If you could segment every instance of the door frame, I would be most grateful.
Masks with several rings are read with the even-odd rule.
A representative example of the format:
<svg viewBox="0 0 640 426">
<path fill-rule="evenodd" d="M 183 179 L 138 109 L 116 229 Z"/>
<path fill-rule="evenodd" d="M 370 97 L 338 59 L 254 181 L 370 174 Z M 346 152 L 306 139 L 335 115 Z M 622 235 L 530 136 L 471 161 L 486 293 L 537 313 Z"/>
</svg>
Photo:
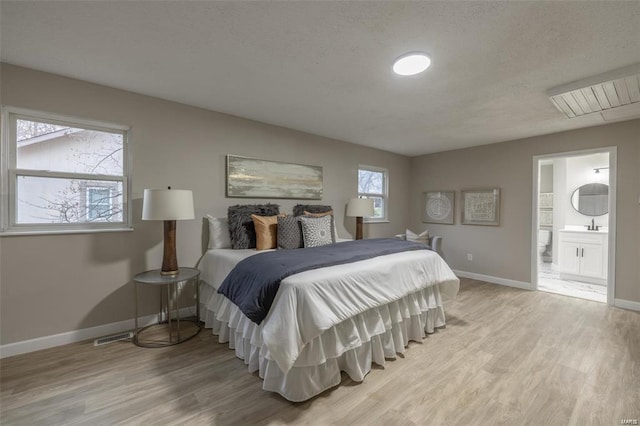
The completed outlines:
<svg viewBox="0 0 640 426">
<path fill-rule="evenodd" d="M 617 147 L 613 146 L 583 150 L 537 155 L 533 156 L 532 202 L 531 257 L 531 290 L 538 291 L 538 275 L 537 246 L 539 222 L 539 164 L 541 160 L 564 158 L 582 156 L 592 154 L 605 153 L 609 153 L 609 210 L 608 229 L 607 284 L 607 304 L 613 306 L 615 298 L 615 281 L 616 223 L 616 214 L 617 174 Z M 558 238 L 554 234 L 553 238 Z"/>
</svg>

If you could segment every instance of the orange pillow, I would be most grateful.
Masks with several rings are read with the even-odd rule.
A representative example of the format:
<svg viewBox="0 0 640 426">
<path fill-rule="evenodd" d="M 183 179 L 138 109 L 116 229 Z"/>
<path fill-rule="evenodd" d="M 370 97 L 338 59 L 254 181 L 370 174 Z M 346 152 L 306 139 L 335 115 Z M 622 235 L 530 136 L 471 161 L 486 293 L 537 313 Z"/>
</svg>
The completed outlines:
<svg viewBox="0 0 640 426">
<path fill-rule="evenodd" d="M 321 213 L 313 213 L 305 211 L 304 210 L 304 215 L 306 216 L 318 218 L 319 217 L 323 217 L 329 215 L 333 216 L 333 210 L 329 210 L 329 211 Z"/>
<path fill-rule="evenodd" d="M 256 250 L 276 249 L 277 245 L 277 216 L 261 216 L 253 214 L 251 216 L 255 228 L 256 236 Z"/>
</svg>

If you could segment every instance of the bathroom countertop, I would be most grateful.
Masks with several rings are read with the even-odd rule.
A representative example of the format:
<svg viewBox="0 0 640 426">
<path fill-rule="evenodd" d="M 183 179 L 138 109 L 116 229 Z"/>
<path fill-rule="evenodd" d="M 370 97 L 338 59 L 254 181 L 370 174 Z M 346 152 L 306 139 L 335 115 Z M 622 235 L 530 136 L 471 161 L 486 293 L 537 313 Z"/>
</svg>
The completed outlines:
<svg viewBox="0 0 640 426">
<path fill-rule="evenodd" d="M 601 227 L 599 230 L 595 231 L 591 230 L 587 230 L 586 225 L 581 227 L 579 226 L 568 226 L 563 229 L 560 230 L 560 232 L 576 232 L 593 233 L 597 233 L 604 234 L 608 233 L 608 228 L 606 227 Z"/>
</svg>

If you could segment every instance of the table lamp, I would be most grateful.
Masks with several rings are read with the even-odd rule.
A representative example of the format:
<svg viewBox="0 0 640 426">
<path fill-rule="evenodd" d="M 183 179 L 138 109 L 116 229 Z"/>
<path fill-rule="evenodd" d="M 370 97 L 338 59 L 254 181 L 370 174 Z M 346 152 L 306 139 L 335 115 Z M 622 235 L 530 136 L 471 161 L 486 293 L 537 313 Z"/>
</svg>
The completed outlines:
<svg viewBox="0 0 640 426">
<path fill-rule="evenodd" d="M 353 198 L 348 201 L 346 215 L 351 217 L 356 216 L 356 234 L 355 239 L 360 241 L 363 237 L 363 217 L 370 217 L 374 215 L 374 204 L 373 199 L 359 198 Z"/>
<path fill-rule="evenodd" d="M 192 191 L 188 190 L 172 190 L 170 186 L 168 189 L 144 189 L 142 220 L 164 220 L 164 245 L 163 258 L 161 272 L 162 275 L 174 275 L 178 274 L 179 270 L 177 262 L 176 245 L 176 220 L 183 220 L 194 219 L 194 208 Z"/>
</svg>

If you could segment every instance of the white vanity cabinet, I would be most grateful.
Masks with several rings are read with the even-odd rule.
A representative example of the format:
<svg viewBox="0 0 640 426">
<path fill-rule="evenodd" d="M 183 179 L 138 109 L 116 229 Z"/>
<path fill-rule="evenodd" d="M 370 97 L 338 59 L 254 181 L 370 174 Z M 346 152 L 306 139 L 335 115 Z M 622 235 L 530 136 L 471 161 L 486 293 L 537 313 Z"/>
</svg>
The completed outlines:
<svg viewBox="0 0 640 426">
<path fill-rule="evenodd" d="M 575 230 L 559 230 L 559 267 L 561 279 L 569 279 L 606 285 L 607 274 L 608 238 L 608 233 L 599 231 Z"/>
</svg>

